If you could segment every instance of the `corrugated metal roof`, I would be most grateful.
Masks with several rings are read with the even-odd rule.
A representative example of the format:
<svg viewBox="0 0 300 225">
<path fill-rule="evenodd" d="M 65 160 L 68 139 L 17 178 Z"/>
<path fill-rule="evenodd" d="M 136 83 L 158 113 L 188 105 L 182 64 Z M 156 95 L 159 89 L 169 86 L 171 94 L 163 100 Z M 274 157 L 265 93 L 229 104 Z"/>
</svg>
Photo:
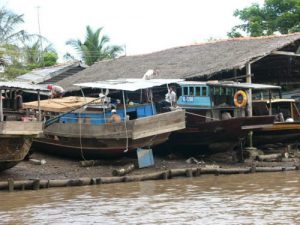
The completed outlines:
<svg viewBox="0 0 300 225">
<path fill-rule="evenodd" d="M 25 81 L 29 82 L 40 83 L 50 79 L 58 75 L 68 69 L 72 67 L 80 65 L 80 62 L 78 61 L 71 61 L 73 62 L 63 63 L 65 64 L 60 64 L 50 67 L 41 68 L 33 70 L 30 72 L 23 75 L 17 77 L 17 80 L 27 82 Z"/>
<path fill-rule="evenodd" d="M 40 85 L 30 84 L 26 82 L 20 82 L 15 81 L 11 82 L 0 82 L 0 89 L 18 89 L 27 90 L 44 91 L 49 91 L 45 85 Z"/>
<path fill-rule="evenodd" d="M 115 80 L 110 80 L 94 82 L 83 83 L 75 84 L 76 86 L 92 88 L 107 89 L 120 90 L 131 91 L 135 91 L 141 89 L 145 89 L 172 83 L 177 83 L 184 80 L 180 79 L 152 79 L 148 80 L 142 79 L 117 79 Z"/>
</svg>

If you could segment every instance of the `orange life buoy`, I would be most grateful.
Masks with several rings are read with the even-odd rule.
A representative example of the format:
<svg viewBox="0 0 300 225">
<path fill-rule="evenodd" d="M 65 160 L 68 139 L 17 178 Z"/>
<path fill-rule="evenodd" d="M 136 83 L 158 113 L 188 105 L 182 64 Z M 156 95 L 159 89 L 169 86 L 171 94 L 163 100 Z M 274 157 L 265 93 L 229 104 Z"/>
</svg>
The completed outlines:
<svg viewBox="0 0 300 225">
<path fill-rule="evenodd" d="M 240 90 L 236 92 L 234 96 L 234 105 L 237 107 L 245 107 L 248 101 L 248 99 L 247 95 L 245 91 Z"/>
</svg>

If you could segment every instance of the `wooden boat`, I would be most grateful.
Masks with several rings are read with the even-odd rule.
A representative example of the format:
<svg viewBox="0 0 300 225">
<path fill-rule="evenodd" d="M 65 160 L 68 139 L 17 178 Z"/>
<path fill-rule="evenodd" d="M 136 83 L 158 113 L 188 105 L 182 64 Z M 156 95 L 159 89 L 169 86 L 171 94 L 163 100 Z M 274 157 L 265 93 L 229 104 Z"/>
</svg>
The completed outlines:
<svg viewBox="0 0 300 225">
<path fill-rule="evenodd" d="M 300 113 L 294 99 L 276 99 L 266 100 L 253 100 L 253 111 L 254 115 L 270 115 L 268 114 L 276 115 L 276 119 L 274 124 L 270 127 L 264 128 L 260 130 L 254 132 L 255 142 L 256 144 L 260 145 L 264 144 L 282 142 L 286 143 L 298 141 L 300 140 Z"/>
<path fill-rule="evenodd" d="M 73 157 L 90 158 L 119 156 L 127 152 L 133 151 L 138 148 L 155 146 L 167 141 L 171 132 L 185 128 L 185 113 L 183 109 L 162 113 L 157 113 L 154 103 L 149 99 L 140 103 L 136 102 L 125 102 L 125 91 L 130 92 L 162 85 L 179 81 L 177 80 L 162 79 L 158 80 L 125 79 L 127 80 L 113 80 L 91 83 L 83 83 L 78 85 L 83 87 L 122 91 L 122 101 L 113 105 L 112 100 L 107 95 L 102 99 L 91 99 L 93 102 L 71 112 L 66 112 L 58 117 L 56 117 L 57 121 L 53 122 L 51 119 L 47 121 L 43 137 L 36 139 L 34 145 L 34 149 L 46 151 L 52 153 Z M 49 106 L 49 100 L 45 100 L 46 102 L 41 101 L 41 107 L 45 114 L 53 113 L 55 107 Z M 120 123 L 113 123 L 109 121 L 113 107 L 122 120 Z M 26 108 L 34 108 L 35 103 L 30 103 L 26 104 Z M 66 109 L 66 102 L 59 104 Z M 43 108 L 44 104 L 47 108 Z M 58 104 L 56 108 L 60 108 Z M 57 101 L 56 99 L 51 101 Z"/>
<path fill-rule="evenodd" d="M 36 137 L 42 133 L 42 123 L 39 119 L 38 113 L 36 112 L 27 113 L 21 109 L 18 110 L 14 108 L 16 101 L 20 96 L 15 96 L 15 90 L 29 90 L 38 92 L 38 100 L 39 98 L 39 92 L 48 90 L 38 85 L 32 85 L 24 83 L 18 82 L 0 82 L 0 94 L 4 91 L 5 95 L 0 98 L 0 158 L 0 171 L 8 169 L 14 166 L 21 161 L 22 161 L 27 154 L 30 148 L 32 143 L 32 139 Z"/>
<path fill-rule="evenodd" d="M 170 143 L 178 148 L 185 149 L 188 147 L 200 152 L 214 152 L 231 150 L 238 145 L 240 140 L 245 138 L 249 131 L 260 129 L 272 126 L 274 120 L 274 116 L 265 115 L 261 116 L 250 116 L 246 106 L 245 102 L 249 104 L 247 94 L 242 90 L 268 88 L 278 88 L 277 86 L 231 82 L 203 82 L 185 81 L 178 84 L 181 86 L 181 95 L 177 102 L 178 106 L 186 110 L 186 129 L 174 132 L 170 138 Z M 237 96 L 237 93 L 244 93 L 246 96 Z M 236 98 L 243 97 L 240 99 Z"/>
</svg>

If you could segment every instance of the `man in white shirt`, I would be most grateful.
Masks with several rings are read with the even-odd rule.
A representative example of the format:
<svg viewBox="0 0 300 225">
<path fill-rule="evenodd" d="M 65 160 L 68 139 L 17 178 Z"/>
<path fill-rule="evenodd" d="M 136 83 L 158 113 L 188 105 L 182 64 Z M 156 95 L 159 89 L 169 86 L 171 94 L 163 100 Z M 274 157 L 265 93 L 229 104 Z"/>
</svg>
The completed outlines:
<svg viewBox="0 0 300 225">
<path fill-rule="evenodd" d="M 166 95 L 166 101 L 172 104 L 170 105 L 172 106 L 176 106 L 177 98 L 176 92 L 175 92 L 173 87 L 170 87 L 170 88 L 167 94 Z"/>
</svg>

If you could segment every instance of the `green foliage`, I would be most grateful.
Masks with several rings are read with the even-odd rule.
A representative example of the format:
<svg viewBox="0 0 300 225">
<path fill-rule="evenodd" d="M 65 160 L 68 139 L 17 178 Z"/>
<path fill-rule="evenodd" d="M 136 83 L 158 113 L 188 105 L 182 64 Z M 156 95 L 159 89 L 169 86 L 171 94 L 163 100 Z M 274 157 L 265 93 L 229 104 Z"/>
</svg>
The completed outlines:
<svg viewBox="0 0 300 225">
<path fill-rule="evenodd" d="M 3 44 L 9 44 L 14 43 L 17 41 L 26 39 L 27 33 L 23 30 L 19 30 L 17 29 L 20 24 L 24 23 L 23 16 L 24 15 L 18 15 L 11 11 L 3 7 L 3 8 L 0 9 L 0 43 Z"/>
<path fill-rule="evenodd" d="M 81 42 L 78 38 L 77 40 L 73 39 L 68 40 L 66 44 L 71 46 L 76 50 L 77 50 L 81 57 L 87 65 L 91 65 L 97 61 L 100 61 L 104 59 L 109 59 L 117 57 L 118 55 L 119 54 L 123 52 L 123 48 L 121 46 L 113 45 L 109 45 L 109 41 L 110 41 L 109 37 L 106 35 L 101 35 L 101 32 L 103 28 L 99 28 L 94 32 L 89 25 L 86 28 L 86 36 L 84 42 Z"/>
<path fill-rule="evenodd" d="M 0 10 L 0 65 L 4 65 L 5 71 L 3 74 L 5 78 L 12 79 L 18 76 L 28 72 L 33 69 L 42 67 L 47 66 L 51 66 L 55 64 L 58 58 L 57 54 L 53 48 L 49 44 L 46 48 L 42 48 L 41 44 L 41 40 L 44 40 L 44 43 L 48 42 L 43 37 L 36 35 L 28 34 L 26 31 L 18 29 L 19 25 L 24 24 L 23 15 L 18 15 L 11 11 L 3 7 Z"/>
<path fill-rule="evenodd" d="M 41 49 L 41 44 L 40 40 L 36 41 L 30 45 L 26 45 L 24 49 L 25 59 L 28 68 L 32 69 L 49 66 L 55 65 L 57 61 L 58 57 L 57 53 L 56 52 L 52 47 L 53 46 L 49 45 L 42 50 Z"/>
<path fill-rule="evenodd" d="M 277 32 L 282 34 L 286 34 L 300 31 L 300 0 L 265 0 L 263 7 L 258 4 L 253 4 L 249 7 L 239 10 L 238 9 L 234 12 L 234 16 L 237 17 L 243 21 L 243 24 L 235 26 L 232 29 L 228 34 L 229 37 L 233 37 L 242 36 L 241 32 L 245 32 L 251 36 L 258 36 L 271 35 Z"/>
<path fill-rule="evenodd" d="M 54 52 L 47 51 L 43 53 L 43 62 L 44 66 L 52 66 L 56 64 L 58 57 L 57 53 L 55 52 Z"/>
</svg>

